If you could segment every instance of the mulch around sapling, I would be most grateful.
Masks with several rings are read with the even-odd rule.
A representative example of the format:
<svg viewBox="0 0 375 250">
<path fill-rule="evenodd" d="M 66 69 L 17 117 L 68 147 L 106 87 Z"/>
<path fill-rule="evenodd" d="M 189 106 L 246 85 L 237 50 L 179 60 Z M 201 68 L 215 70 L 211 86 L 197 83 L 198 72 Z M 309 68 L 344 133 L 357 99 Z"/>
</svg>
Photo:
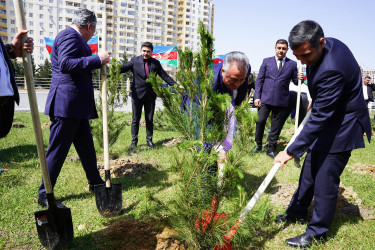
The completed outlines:
<svg viewBox="0 0 375 250">
<path fill-rule="evenodd" d="M 336 207 L 336 212 L 343 215 L 348 215 L 365 219 L 375 219 L 375 215 L 374 210 L 362 205 L 362 202 L 358 195 L 353 189 L 353 187 L 346 187 L 342 184 L 340 184 L 339 189 L 339 193 L 337 202 Z M 271 194 L 271 203 L 281 205 L 286 209 L 298 185 L 299 184 L 283 184 L 275 187 Z M 309 212 L 310 218 L 312 214 L 313 201 L 312 204 L 309 208 Z"/>
</svg>

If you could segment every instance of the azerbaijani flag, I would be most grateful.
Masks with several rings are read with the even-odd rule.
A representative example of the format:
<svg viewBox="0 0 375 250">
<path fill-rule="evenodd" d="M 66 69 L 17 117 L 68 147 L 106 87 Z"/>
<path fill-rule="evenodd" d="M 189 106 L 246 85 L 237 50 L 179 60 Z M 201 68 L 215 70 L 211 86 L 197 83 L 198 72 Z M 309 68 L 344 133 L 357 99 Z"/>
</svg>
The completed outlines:
<svg viewBox="0 0 375 250">
<path fill-rule="evenodd" d="M 96 55 L 98 52 L 98 42 L 99 40 L 98 35 L 94 35 L 88 42 L 88 44 L 91 50 L 93 55 Z M 44 37 L 45 43 L 46 44 L 46 48 L 48 51 L 51 56 L 51 54 L 54 41 L 54 39 L 48 37 Z"/>
<path fill-rule="evenodd" d="M 218 64 L 223 62 L 225 57 L 226 57 L 227 54 L 223 54 L 225 55 L 216 55 L 213 60 L 212 59 L 213 64 Z"/>
<path fill-rule="evenodd" d="M 92 55 L 96 55 L 98 52 L 98 46 L 99 40 L 98 35 L 94 35 L 87 43 L 89 46 L 92 52 Z"/>
<path fill-rule="evenodd" d="M 53 44 L 54 43 L 54 39 L 52 39 L 48 37 L 44 37 L 45 42 L 46 46 L 47 51 L 48 50 L 49 55 L 51 55 Z"/>
<path fill-rule="evenodd" d="M 171 65 L 169 66 L 177 67 L 177 65 L 178 53 L 176 49 L 176 45 L 173 45 L 169 46 L 154 46 L 153 49 L 153 54 L 150 56 L 156 59 L 162 64 Z"/>
<path fill-rule="evenodd" d="M 304 73 L 304 85 L 305 83 L 307 86 L 308 82 L 307 76 L 305 71 Z"/>
</svg>

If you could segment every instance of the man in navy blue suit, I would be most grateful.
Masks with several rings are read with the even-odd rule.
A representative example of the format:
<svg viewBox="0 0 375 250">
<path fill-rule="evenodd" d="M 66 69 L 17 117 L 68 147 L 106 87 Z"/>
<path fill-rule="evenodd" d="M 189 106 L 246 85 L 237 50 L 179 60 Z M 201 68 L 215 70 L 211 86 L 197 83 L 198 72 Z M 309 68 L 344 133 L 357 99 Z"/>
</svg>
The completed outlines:
<svg viewBox="0 0 375 250">
<path fill-rule="evenodd" d="M 52 186 L 54 186 L 69 150 L 72 142 L 79 156 L 91 189 L 95 185 L 103 183 L 98 171 L 95 150 L 89 124 L 89 119 L 98 118 L 95 104 L 92 77 L 92 71 L 109 62 L 110 56 L 109 52 L 101 52 L 93 56 L 90 48 L 87 43 L 96 31 L 96 17 L 94 13 L 86 9 L 81 8 L 76 11 L 71 26 L 60 32 L 55 39 L 51 54 L 52 74 L 52 81 L 45 108 L 45 114 L 50 116 L 51 123 L 50 130 L 49 147 L 46 154 L 46 160 Z M 38 203 L 42 206 L 48 206 L 47 202 L 44 184 L 42 183 L 39 189 L 39 196 Z"/>
<path fill-rule="evenodd" d="M 267 155 L 273 158 L 276 156 L 275 150 L 276 152 L 277 141 L 285 121 L 284 117 L 287 110 L 289 97 L 289 86 L 291 79 L 296 86 L 298 83 L 297 72 L 297 63 L 285 56 L 288 50 L 288 42 L 283 39 L 278 39 L 275 46 L 276 55 L 268 58 L 265 58 L 260 68 L 255 86 L 254 101 L 254 106 L 258 107 L 258 114 L 259 118 L 256 125 L 255 141 L 257 145 L 255 146 L 254 151 L 259 153 L 262 149 L 262 143 L 264 131 L 267 119 L 270 113 L 272 112 L 271 121 L 271 130 L 268 138 Z"/>
<path fill-rule="evenodd" d="M 282 151 L 275 157 L 274 162 L 284 164 L 294 157 L 301 157 L 303 153 L 307 151 L 299 181 L 299 185 L 291 200 L 285 214 L 277 216 L 276 222 L 293 222 L 306 220 L 308 208 L 314 196 L 313 215 L 307 226 L 305 233 L 296 237 L 285 240 L 287 244 L 294 247 L 310 247 L 314 240 L 324 240 L 332 222 L 335 211 L 340 177 L 349 159 L 353 149 L 365 147 L 363 136 L 365 131 L 369 141 L 371 137 L 371 130 L 369 114 L 362 92 L 362 78 L 360 68 L 349 48 L 339 40 L 332 38 L 325 38 L 321 26 L 316 22 L 308 20 L 299 23 L 290 31 L 289 42 L 294 54 L 302 63 L 307 65 L 307 72 L 308 86 L 312 101 L 311 116 L 299 135 L 286 151 Z"/>
<path fill-rule="evenodd" d="M 159 61 L 151 57 L 153 50 L 153 45 L 149 42 L 144 42 L 141 46 L 142 55 L 133 58 L 121 67 L 121 74 L 130 71 L 133 73 L 133 80 L 131 84 L 132 106 L 132 122 L 131 127 L 132 141 L 129 147 L 129 151 L 133 150 L 137 146 L 138 142 L 139 123 L 141 118 L 143 105 L 145 110 L 146 134 L 147 147 L 156 148 L 152 140 L 153 134 L 153 118 L 155 109 L 155 105 L 157 94 L 153 91 L 151 83 L 146 82 L 150 72 L 154 72 L 160 76 L 166 83 L 172 86 L 176 83 L 163 69 Z"/>
<path fill-rule="evenodd" d="M 32 53 L 34 47 L 32 38 L 27 38 L 22 47 L 21 44 L 21 40 L 22 36 L 27 34 L 29 30 L 23 30 L 16 35 L 10 44 L 4 44 L 0 37 L 0 138 L 5 137 L 9 132 L 11 128 L 13 120 L 15 103 L 19 104 L 19 95 L 17 86 L 15 80 L 15 76 L 13 67 L 10 59 L 14 59 L 17 57 L 21 57 L 22 48 L 29 53 Z"/>
</svg>

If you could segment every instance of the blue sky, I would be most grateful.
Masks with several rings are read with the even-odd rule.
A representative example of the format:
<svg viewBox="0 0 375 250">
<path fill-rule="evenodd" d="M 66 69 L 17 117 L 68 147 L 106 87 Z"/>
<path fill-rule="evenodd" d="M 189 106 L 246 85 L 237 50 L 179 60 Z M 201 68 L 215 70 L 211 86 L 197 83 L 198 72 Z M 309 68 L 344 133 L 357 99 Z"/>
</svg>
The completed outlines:
<svg viewBox="0 0 375 250">
<path fill-rule="evenodd" d="M 281 1 L 271 0 L 214 0 L 215 7 L 214 30 L 215 44 L 216 54 L 224 54 L 231 51 L 236 50 L 246 53 L 249 58 L 252 67 L 252 71 L 258 71 L 264 57 L 275 56 L 275 41 L 280 38 L 287 39 L 290 31 L 294 25 L 303 20 L 310 19 L 319 23 L 322 27 L 326 37 L 333 37 L 342 41 L 350 48 L 358 62 L 365 70 L 375 69 L 375 0 L 315 0 L 311 1 L 303 0 L 285 0 Z M 289 49 L 287 56 L 292 59 L 297 60 Z"/>
</svg>

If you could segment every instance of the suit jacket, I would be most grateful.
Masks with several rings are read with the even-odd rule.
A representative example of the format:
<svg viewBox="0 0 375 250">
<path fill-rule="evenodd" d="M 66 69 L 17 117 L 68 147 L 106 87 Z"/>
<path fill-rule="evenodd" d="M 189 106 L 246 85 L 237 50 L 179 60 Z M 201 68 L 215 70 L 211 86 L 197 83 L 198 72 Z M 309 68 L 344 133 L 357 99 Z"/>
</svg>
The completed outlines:
<svg viewBox="0 0 375 250">
<path fill-rule="evenodd" d="M 128 63 L 121 65 L 121 73 L 124 73 L 128 71 L 132 71 L 133 75 L 133 80 L 131 86 L 132 98 L 137 99 L 142 99 L 145 95 L 147 99 L 155 100 L 157 96 L 155 92 L 154 92 L 150 83 L 146 82 L 147 79 L 144 66 L 144 61 L 142 56 L 138 56 L 133 58 Z M 153 58 L 149 58 L 149 72 L 154 72 L 160 76 L 167 84 L 172 85 L 176 83 L 164 70 L 161 65 L 159 61 Z"/>
<path fill-rule="evenodd" d="M 255 88 L 254 99 L 260 99 L 262 103 L 271 105 L 275 106 L 286 107 L 288 106 L 289 92 L 289 86 L 291 79 L 296 86 L 298 83 L 297 72 L 298 74 L 297 66 L 296 62 L 286 57 L 285 62 L 280 72 L 279 73 L 278 68 L 275 57 L 274 55 L 273 57 L 265 58 L 260 68 L 258 76 L 256 81 Z"/>
<path fill-rule="evenodd" d="M 326 38 L 326 42 L 320 59 L 315 65 L 307 67 L 307 78 L 309 82 L 308 86 L 312 101 L 311 117 L 307 122 L 300 134 L 288 149 L 291 154 L 300 157 L 308 148 L 315 151 L 330 153 L 338 153 L 364 147 L 363 132 L 365 131 L 370 142 L 371 130 L 369 115 L 366 103 L 363 98 L 362 85 L 362 78 L 360 68 L 353 55 L 347 46 L 339 40 L 332 38 Z"/>
<path fill-rule="evenodd" d="M 98 55 L 93 55 L 90 48 L 87 43 L 75 29 L 68 27 L 57 35 L 54 42 L 51 55 L 52 73 L 52 80 L 50 90 L 47 99 L 45 110 L 46 115 L 78 119 L 92 119 L 98 117 L 95 105 L 92 77 L 92 71 L 101 67 L 101 61 Z"/>
<path fill-rule="evenodd" d="M 220 63 L 213 66 L 214 79 L 213 86 L 213 90 L 218 93 L 222 93 L 220 94 L 226 93 L 230 95 L 232 95 L 232 91 L 226 88 L 226 87 L 223 82 L 222 77 L 222 73 L 221 68 L 222 70 L 223 63 Z M 236 94 L 234 105 L 236 106 L 240 105 L 244 101 L 247 96 L 245 95 L 248 93 L 248 89 L 250 85 L 246 84 L 248 83 L 249 76 L 251 72 L 251 67 L 249 64 L 247 75 L 244 82 L 237 90 L 237 96 Z"/>
<path fill-rule="evenodd" d="M 374 102 L 373 91 L 375 91 L 375 84 L 367 84 L 366 87 L 367 87 L 368 101 L 373 102 Z"/>
<path fill-rule="evenodd" d="M 4 44 L 1 38 L 0 39 L 0 43 L 4 56 L 4 58 L 8 66 L 10 75 L 10 79 L 11 83 L 14 93 L 14 99 L 18 106 L 19 102 L 19 94 L 15 79 L 15 75 L 12 63 L 11 62 L 8 52 L 8 50 L 7 46 L 11 46 L 9 45 L 4 45 Z"/>
</svg>

